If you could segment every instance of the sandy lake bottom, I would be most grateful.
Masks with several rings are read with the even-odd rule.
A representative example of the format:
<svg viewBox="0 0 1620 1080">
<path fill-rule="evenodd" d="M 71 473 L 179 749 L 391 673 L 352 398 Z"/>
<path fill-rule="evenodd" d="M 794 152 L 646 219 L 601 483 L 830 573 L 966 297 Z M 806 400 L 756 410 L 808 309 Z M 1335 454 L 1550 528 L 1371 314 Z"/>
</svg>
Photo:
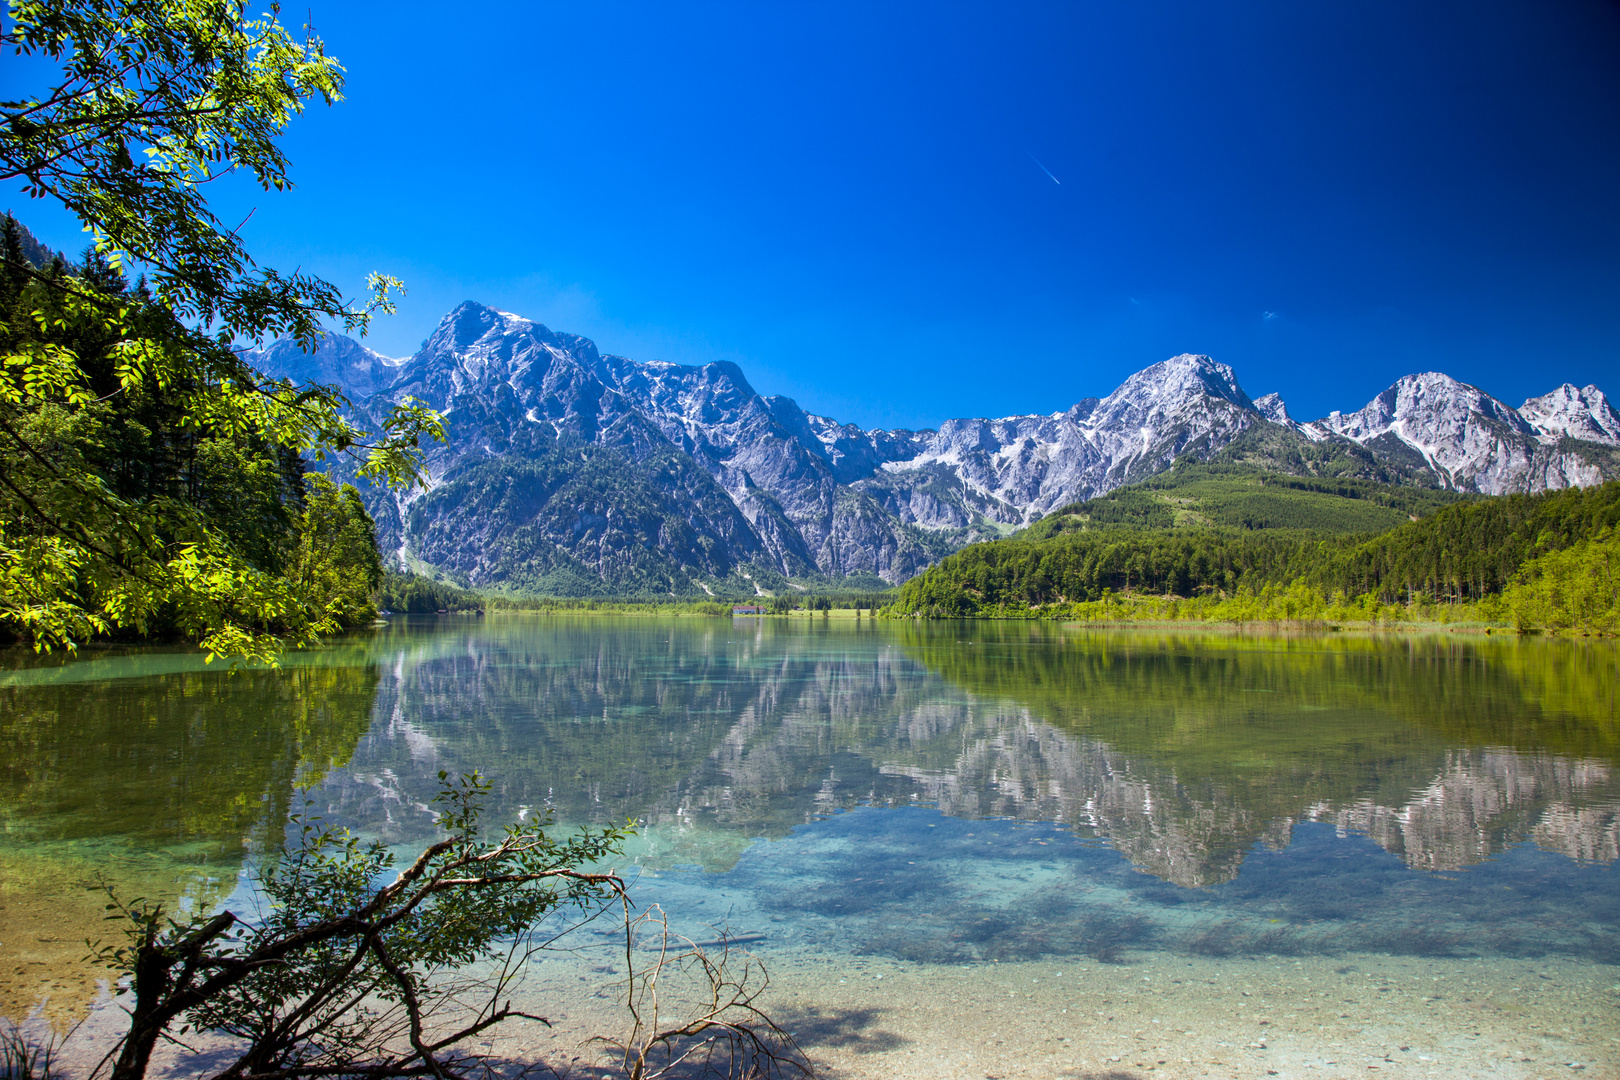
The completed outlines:
<svg viewBox="0 0 1620 1080">
<path fill-rule="evenodd" d="M 1146 958 L 1123 966 L 1023 961 L 952 968 L 884 960 L 768 959 L 773 985 L 767 1000 L 827 1080 L 897 1078 L 1269 1077 L 1536 1078 L 1620 1078 L 1620 990 L 1613 967 L 1570 960 L 1506 964 L 1475 960 L 1435 961 L 1362 954 L 1305 960 Z M 516 1023 L 502 1036 L 474 1047 L 515 1062 L 542 1058 L 561 1070 L 597 1059 L 586 1039 L 625 1026 L 610 981 L 592 963 L 563 961 L 547 964 L 530 979 L 515 1003 L 545 1011 L 555 1028 Z M 76 1071 L 92 1064 L 90 1050 L 116 1027 L 116 1008 L 103 1001 L 66 1063 Z M 169 1051 L 164 1075 L 196 1075 L 198 1062 Z"/>
<path fill-rule="evenodd" d="M 827 1077 L 907 1077 L 1083 1077 L 1116 1074 L 1182 1077 L 1344 1077 L 1376 1075 L 1403 1077 L 1616 1077 L 1620 1043 L 1612 969 L 1568 961 L 1491 971 L 1492 980 L 1511 974 L 1516 985 L 1501 994 L 1474 989 L 1477 963 L 1443 963 L 1360 955 L 1290 962 L 1147 960 L 1120 967 L 1022 963 L 994 964 L 992 972 L 874 962 L 858 965 L 778 963 L 773 969 L 782 1013 Z"/>
<path fill-rule="evenodd" d="M 643 910 L 657 903 L 676 934 L 711 943 L 722 928 L 770 970 L 766 1005 L 826 1078 L 1265 1077 L 1620 1077 L 1620 966 L 1581 954 L 1563 912 L 1589 910 L 1582 891 L 1613 882 L 1605 867 L 1581 866 L 1525 845 L 1461 873 L 1423 876 L 1385 865 L 1395 885 L 1370 901 L 1393 910 L 1366 916 L 1340 899 L 1333 918 L 1299 922 L 1294 891 L 1333 892 L 1322 864 L 1348 866 L 1362 879 L 1382 865 L 1365 838 L 1302 825 L 1288 850 L 1251 852 L 1252 886 L 1239 879 L 1198 890 L 1167 891 L 1104 845 L 1081 842 L 1049 826 L 1013 821 L 954 821 L 922 807 L 859 810 L 807 825 L 782 841 L 755 841 L 726 873 L 691 868 L 641 872 L 634 889 Z M 622 944 L 612 924 L 599 921 L 531 965 L 513 1002 L 553 1021 L 554 1028 L 516 1021 L 495 1039 L 472 1046 L 502 1059 L 582 1071 L 600 1055 L 586 1040 L 623 1031 Z M 1503 901 L 1502 923 L 1544 928 L 1525 956 L 1470 955 L 1466 941 L 1439 935 L 1448 917 L 1466 917 L 1471 894 L 1535 894 Z M 104 996 L 72 1059 L 81 1070 L 115 1029 L 117 1009 Z M 1335 946 L 1338 938 L 1365 943 L 1370 928 L 1399 946 L 1449 950 L 1452 955 L 1404 955 Z M 1005 956 L 936 962 L 901 958 L 896 953 L 970 948 Z M 898 857 L 977 842 L 996 855 L 933 860 Z M 925 875 L 895 898 L 882 892 L 899 866 L 921 867 Z M 1253 941 L 1258 934 L 1291 955 L 1249 953 L 1210 944 Z M 166 1054 L 171 1075 L 197 1075 L 208 1060 Z M 849 882 L 851 857 L 879 877 Z M 1020 850 L 1031 847 L 1057 850 L 1034 864 Z M 1053 893 L 1081 896 L 1071 907 L 1050 902 Z M 829 876 L 848 886 L 828 891 Z"/>
</svg>

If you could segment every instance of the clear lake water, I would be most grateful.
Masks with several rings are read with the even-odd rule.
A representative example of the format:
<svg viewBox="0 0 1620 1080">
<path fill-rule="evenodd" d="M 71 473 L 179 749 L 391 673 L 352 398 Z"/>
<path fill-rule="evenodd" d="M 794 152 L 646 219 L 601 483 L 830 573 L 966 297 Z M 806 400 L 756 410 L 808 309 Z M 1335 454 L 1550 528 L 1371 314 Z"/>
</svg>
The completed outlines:
<svg viewBox="0 0 1620 1080">
<path fill-rule="evenodd" d="M 636 821 L 640 830 L 620 864 L 640 905 L 660 904 L 677 930 L 701 942 L 728 933 L 771 968 L 775 1006 L 827 1076 L 1620 1076 L 1620 723 L 1614 710 L 1620 650 L 1608 642 L 1446 635 L 1304 635 L 1094 630 L 1076 625 L 510 616 L 407 618 L 293 658 L 281 671 L 224 672 L 182 649 L 88 649 L 76 660 L 10 654 L 0 675 L 0 1017 L 109 1013 L 104 975 L 82 964 L 85 940 L 105 933 L 103 885 L 188 910 L 249 903 L 252 860 L 282 844 L 288 814 L 302 807 L 407 852 L 428 842 L 437 772 L 480 770 L 494 783 L 491 814 L 508 818 L 550 807 L 564 825 Z M 532 993 L 581 1024 L 611 1022 L 599 961 L 573 955 L 535 973 Z M 514 1056 L 563 1053 L 566 1025 L 500 1047 Z"/>
</svg>

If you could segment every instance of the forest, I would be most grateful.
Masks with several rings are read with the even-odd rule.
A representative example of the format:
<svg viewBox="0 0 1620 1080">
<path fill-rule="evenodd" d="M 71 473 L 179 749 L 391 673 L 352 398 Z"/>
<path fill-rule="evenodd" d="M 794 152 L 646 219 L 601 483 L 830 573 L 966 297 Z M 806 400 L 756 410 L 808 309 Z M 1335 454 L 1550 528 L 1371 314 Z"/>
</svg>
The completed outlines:
<svg viewBox="0 0 1620 1080">
<path fill-rule="evenodd" d="M 1245 531 L 1289 529 L 1320 533 L 1368 534 L 1385 531 L 1470 497 L 1463 494 L 1415 484 L 1386 482 L 1356 477 L 1297 475 L 1260 466 L 1222 461 L 1228 452 L 1252 440 L 1247 435 L 1207 464 L 1182 458 L 1160 475 L 1054 511 L 1018 535 L 1033 540 L 1109 525 L 1129 525 L 1147 528 L 1206 527 Z"/>
<path fill-rule="evenodd" d="M 967 547 L 904 585 L 886 614 L 916 617 L 1072 617 L 1110 620 L 1186 619 L 1242 622 L 1309 619 L 1338 622 L 1423 618 L 1511 623 L 1521 628 L 1573 629 L 1606 633 L 1615 626 L 1617 600 L 1609 566 L 1620 552 L 1620 482 L 1591 487 L 1458 502 L 1374 536 L 1310 530 L 1168 526 L 1141 492 L 1122 492 L 1104 504 L 1104 514 L 1089 513 L 1101 500 L 1060 511 L 1019 537 Z"/>
</svg>

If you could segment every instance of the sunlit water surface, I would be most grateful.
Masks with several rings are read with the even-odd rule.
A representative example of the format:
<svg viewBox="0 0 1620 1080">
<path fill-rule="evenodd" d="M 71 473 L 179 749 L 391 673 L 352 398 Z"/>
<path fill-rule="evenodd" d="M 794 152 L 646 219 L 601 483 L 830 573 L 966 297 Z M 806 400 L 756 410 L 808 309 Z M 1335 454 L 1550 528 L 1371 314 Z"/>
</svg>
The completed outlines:
<svg viewBox="0 0 1620 1080">
<path fill-rule="evenodd" d="M 0 694 L 0 1015 L 73 1015 L 97 1000 L 97 972 L 82 965 L 85 939 L 105 936 L 103 884 L 185 909 L 248 904 L 247 864 L 280 843 L 288 813 L 303 807 L 409 851 L 433 835 L 428 806 L 439 771 L 480 770 L 494 782 L 493 813 L 508 818 L 550 806 L 564 823 L 641 822 L 623 866 L 639 903 L 668 909 L 676 929 L 700 941 L 729 931 L 771 967 L 773 1008 L 832 1076 L 1620 1076 L 1620 728 L 1615 715 L 1617 649 L 1606 643 L 1488 638 L 1210 635 L 971 623 L 918 626 L 830 620 L 509 618 L 408 620 L 297 659 L 281 671 L 226 675 L 182 651 L 135 650 L 47 664 L 12 655 Z M 527 991 L 558 1028 L 517 1031 L 494 1050 L 566 1060 L 579 1036 L 617 1023 L 603 958 L 585 953 L 538 964 Z M 112 1029 L 106 990 L 84 1040 Z"/>
</svg>

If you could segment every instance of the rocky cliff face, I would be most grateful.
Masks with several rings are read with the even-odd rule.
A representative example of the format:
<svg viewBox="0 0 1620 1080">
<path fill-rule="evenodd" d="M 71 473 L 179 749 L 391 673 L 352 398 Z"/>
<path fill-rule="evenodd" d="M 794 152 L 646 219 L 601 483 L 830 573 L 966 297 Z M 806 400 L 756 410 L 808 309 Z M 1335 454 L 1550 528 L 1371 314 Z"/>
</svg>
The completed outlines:
<svg viewBox="0 0 1620 1080">
<path fill-rule="evenodd" d="M 1616 474 L 1614 448 L 1620 445 L 1620 420 L 1596 386 L 1581 391 L 1568 384 L 1515 410 L 1473 386 L 1434 372 L 1403 377 L 1358 412 L 1333 416 L 1298 427 L 1301 433 L 1315 441 L 1336 437 L 1350 440 L 1387 457 L 1426 467 L 1445 488 L 1490 494 L 1543 490 L 1599 483 Z"/>
<path fill-rule="evenodd" d="M 1087 399 L 1055 415 L 947 421 L 937 432 L 901 433 L 873 432 L 869 437 L 880 472 L 851 482 L 859 489 L 885 493 L 885 507 L 927 528 L 972 523 L 971 514 L 1005 525 L 1022 525 L 1069 502 L 1092 497 L 1164 470 L 1184 451 L 1208 455 L 1264 419 L 1237 383 L 1232 369 L 1205 356 L 1181 355 L 1136 373 L 1105 399 Z M 961 489 L 961 497 L 917 499 L 942 485 Z"/>
<path fill-rule="evenodd" d="M 1603 393 L 1593 384 L 1580 389 L 1566 383 L 1551 393 L 1527 400 L 1518 411 L 1536 430 L 1543 441 L 1572 438 L 1610 445 L 1620 444 L 1620 418 Z"/>
<path fill-rule="evenodd" d="M 791 399 L 758 395 L 735 364 L 686 366 L 601 355 L 592 342 L 473 302 L 451 311 L 413 357 L 395 361 L 335 335 L 310 356 L 281 341 L 252 357 L 271 376 L 343 385 L 363 422 L 376 423 L 389 405 L 411 396 L 446 414 L 450 442 L 429 452 L 430 487 L 413 493 L 368 492 L 383 540 L 406 563 L 445 570 L 469 583 L 573 594 L 618 593 L 694 595 L 725 590 L 775 591 L 822 578 L 899 582 L 961 545 L 1026 525 L 1058 507 L 1152 476 L 1183 455 L 1207 459 L 1250 431 L 1275 439 L 1340 443 L 1431 483 L 1492 494 L 1595 483 L 1620 473 L 1620 418 L 1597 387 L 1562 387 L 1515 410 L 1448 375 L 1426 374 L 1403 379 L 1360 411 L 1299 425 L 1276 393 L 1251 402 L 1231 368 L 1200 355 L 1179 355 L 1135 374 L 1113 392 L 1054 414 L 946 421 L 937 431 L 868 431 L 802 410 Z"/>
</svg>

